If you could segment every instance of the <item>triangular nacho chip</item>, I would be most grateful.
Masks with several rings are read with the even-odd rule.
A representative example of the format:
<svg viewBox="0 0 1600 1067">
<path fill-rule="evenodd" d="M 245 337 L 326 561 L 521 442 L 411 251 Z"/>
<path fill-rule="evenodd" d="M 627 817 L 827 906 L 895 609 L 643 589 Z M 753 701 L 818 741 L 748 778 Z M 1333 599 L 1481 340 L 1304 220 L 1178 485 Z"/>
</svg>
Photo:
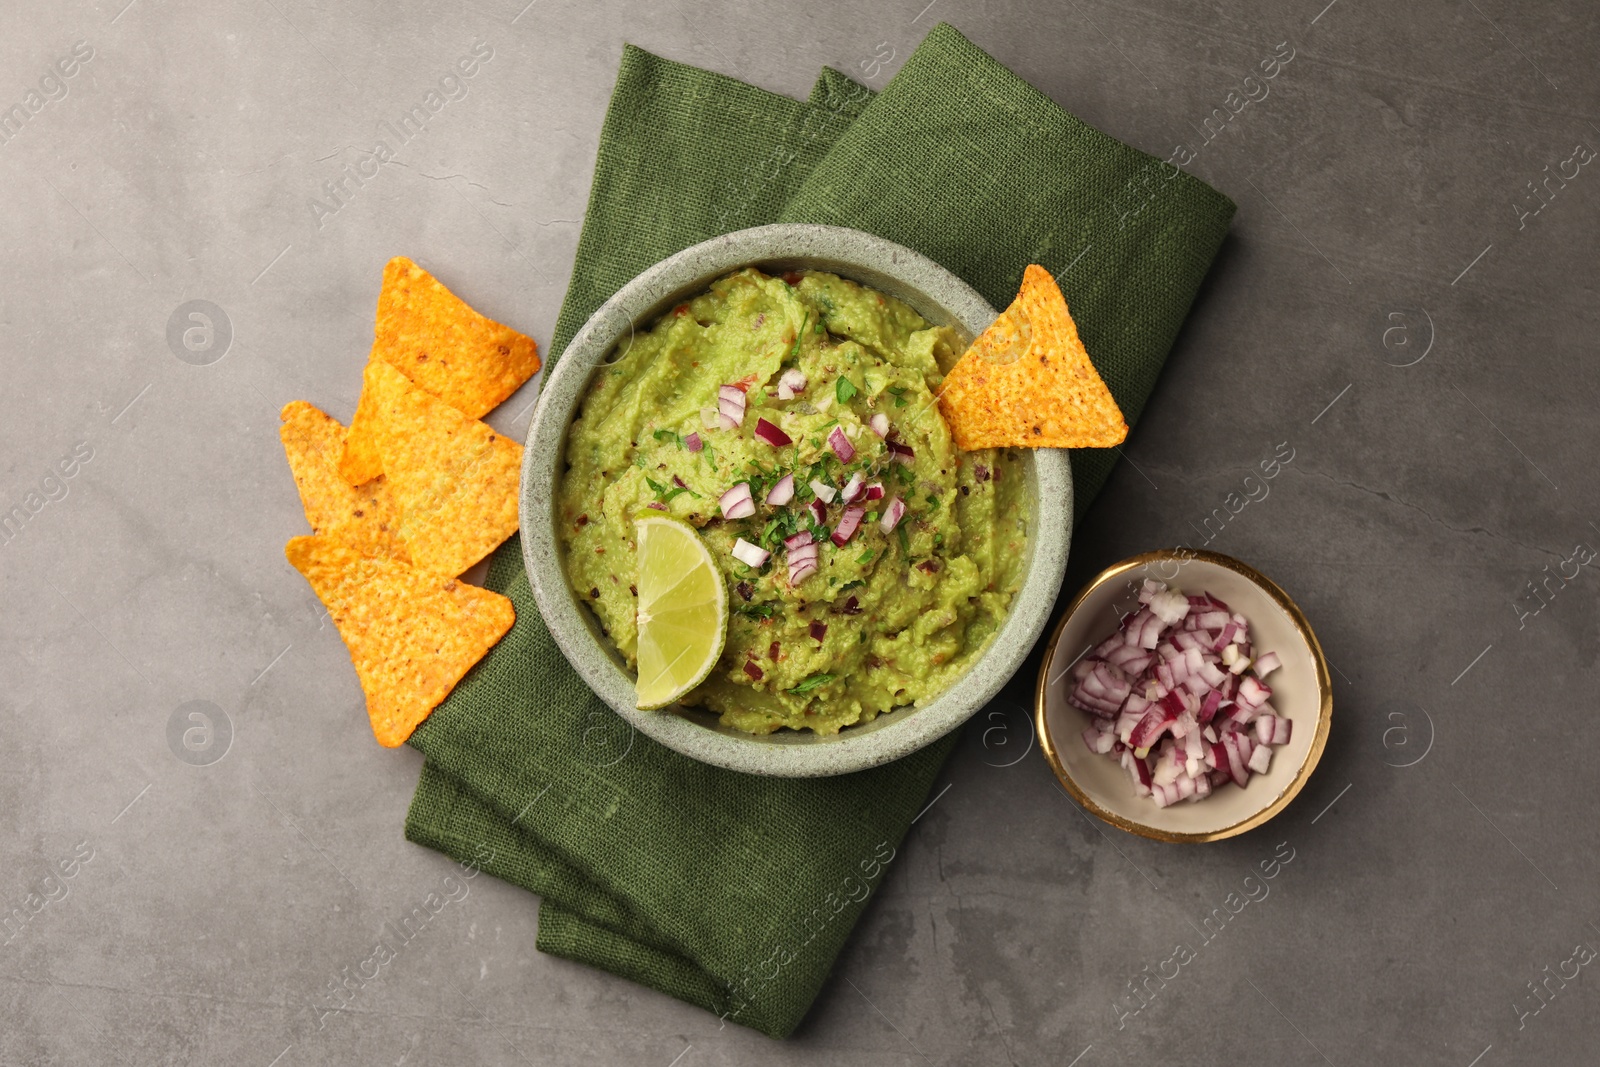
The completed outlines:
<svg viewBox="0 0 1600 1067">
<path fill-rule="evenodd" d="M 303 574 L 327 609 L 347 646 L 367 700 L 367 708 L 376 739 L 386 747 L 398 747 L 514 623 L 512 601 L 497 593 L 465 584 L 453 576 L 421 570 L 395 560 L 374 558 L 330 537 L 292 538 L 284 549 L 289 562 Z"/>
<path fill-rule="evenodd" d="M 396 368 L 417 386 L 473 419 L 491 411 L 538 371 L 540 364 L 535 341 L 478 313 L 411 260 L 397 256 L 386 265 L 376 311 L 375 338 L 368 362 L 382 361 Z M 341 470 L 348 481 L 356 485 L 382 472 L 371 438 L 371 407 L 365 388 L 354 416 Z"/>
<path fill-rule="evenodd" d="M 1055 280 L 1043 267 L 1028 265 L 1017 298 L 973 344 L 951 370 L 940 388 L 940 406 L 958 447 L 965 450 L 1007 446 L 1071 448 L 1110 447 L 1125 441 L 1128 429 L 1119 407 L 1089 358 Z"/>
<path fill-rule="evenodd" d="M 338 466 L 346 435 L 345 426 L 305 401 L 293 401 L 281 410 L 280 438 L 308 521 L 314 532 L 345 542 L 363 553 L 409 561 L 410 557 L 399 534 L 399 516 L 386 479 L 380 476 L 354 488 L 340 474 Z"/>
<path fill-rule="evenodd" d="M 523 447 L 413 385 L 404 375 L 383 363 L 370 364 L 366 383 L 375 404 L 373 433 L 392 494 L 400 510 L 400 532 L 416 566 L 458 576 L 517 530 L 519 476 Z"/>
</svg>

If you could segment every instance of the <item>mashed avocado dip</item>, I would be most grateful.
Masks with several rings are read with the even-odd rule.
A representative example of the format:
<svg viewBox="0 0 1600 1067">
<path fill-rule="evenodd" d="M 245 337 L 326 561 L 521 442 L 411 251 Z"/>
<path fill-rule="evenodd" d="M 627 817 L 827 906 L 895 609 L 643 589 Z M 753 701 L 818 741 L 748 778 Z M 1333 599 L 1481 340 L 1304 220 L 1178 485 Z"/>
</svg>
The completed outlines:
<svg viewBox="0 0 1600 1067">
<path fill-rule="evenodd" d="M 961 352 L 953 330 L 931 326 L 902 302 L 831 274 L 807 271 L 774 278 L 748 268 L 728 276 L 619 346 L 615 361 L 601 366 L 568 436 L 557 510 L 569 579 L 630 665 L 636 661 L 636 517 L 669 513 L 699 529 L 726 580 L 731 611 L 724 653 L 709 677 L 682 702 L 715 710 L 724 724 L 759 735 L 784 727 L 830 734 L 895 707 L 926 703 L 952 683 L 979 655 L 998 629 L 1021 577 L 1028 519 L 1019 462 L 1006 450 L 956 451 L 932 393 Z M 809 532 L 816 547 L 816 570 L 796 566 L 784 541 Z M 737 427 L 718 413 L 725 385 L 744 395 Z M 752 567 L 733 554 L 739 539 L 772 555 Z M 783 501 L 785 475 L 793 475 L 793 497 Z M 753 504 L 740 506 L 743 484 Z"/>
</svg>

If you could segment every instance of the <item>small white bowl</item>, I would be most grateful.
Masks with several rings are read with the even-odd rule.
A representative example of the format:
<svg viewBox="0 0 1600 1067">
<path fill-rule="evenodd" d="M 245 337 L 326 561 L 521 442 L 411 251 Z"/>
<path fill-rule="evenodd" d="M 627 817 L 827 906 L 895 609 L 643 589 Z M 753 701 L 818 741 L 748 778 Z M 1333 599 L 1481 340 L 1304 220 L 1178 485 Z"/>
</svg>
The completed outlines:
<svg viewBox="0 0 1600 1067">
<path fill-rule="evenodd" d="M 1056 628 L 1046 650 L 1037 685 L 1035 717 L 1041 750 L 1066 789 L 1085 807 L 1116 827 L 1153 839 L 1172 842 L 1214 841 L 1239 834 L 1269 821 L 1299 793 L 1323 753 L 1331 724 L 1332 690 L 1324 654 L 1304 614 L 1278 585 L 1243 563 L 1218 553 L 1172 548 L 1134 556 L 1102 572 L 1077 594 Z M 1275 750 L 1267 775 L 1252 775 L 1245 789 L 1225 784 L 1205 799 L 1158 808 L 1152 798 L 1137 795 L 1126 771 L 1110 756 L 1090 752 L 1081 737 L 1092 716 L 1066 702 L 1074 662 L 1114 632 L 1147 577 L 1192 594 L 1211 593 L 1249 620 L 1251 641 L 1257 652 L 1276 651 L 1283 664 L 1263 681 L 1272 689 L 1271 705 L 1294 723 L 1290 743 Z"/>
</svg>

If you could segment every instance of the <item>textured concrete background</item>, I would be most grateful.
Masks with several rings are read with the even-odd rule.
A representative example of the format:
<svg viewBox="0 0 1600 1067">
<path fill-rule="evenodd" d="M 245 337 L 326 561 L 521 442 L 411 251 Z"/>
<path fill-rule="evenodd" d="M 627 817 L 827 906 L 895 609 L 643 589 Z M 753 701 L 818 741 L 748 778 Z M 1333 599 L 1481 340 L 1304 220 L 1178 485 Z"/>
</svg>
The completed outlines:
<svg viewBox="0 0 1600 1067">
<path fill-rule="evenodd" d="M 1600 491 L 1593 480 L 1597 263 L 1600 17 L 1580 0 L 1522 6 L 1502 0 L 989 3 L 583 5 L 562 0 L 338 4 L 74 0 L 3 6 L 0 101 L 39 107 L 0 148 L 0 505 L 29 515 L 0 545 L 0 911 L 21 914 L 0 936 L 0 1064 L 41 1064 L 923 1064 L 1574 1064 L 1595 1062 L 1598 833 L 1585 723 L 1593 713 Z M 827 63 L 880 87 L 941 17 L 1091 124 L 1164 157 L 1186 142 L 1190 168 L 1240 204 L 1231 235 L 1122 465 L 1079 536 L 1069 586 L 1136 550 L 1207 538 L 1200 526 L 1283 441 L 1294 461 L 1210 541 L 1272 574 L 1308 611 L 1338 672 L 1335 730 L 1323 764 L 1298 801 L 1265 829 L 1207 847 L 1160 846 L 1092 823 L 1052 782 L 1020 706 L 1003 699 L 968 729 L 962 749 L 801 1032 L 781 1045 L 616 978 L 535 953 L 535 900 L 480 877 L 344 1013 L 319 1022 L 311 1004 L 393 919 L 439 888 L 452 865 L 400 836 L 419 756 L 373 745 L 344 648 L 280 549 L 304 524 L 276 436 L 280 404 L 305 397 L 347 420 L 361 379 L 381 263 L 397 252 L 418 258 L 481 309 L 548 342 L 585 204 L 598 131 L 624 40 L 798 96 Z M 308 204 L 478 42 L 493 55 L 398 156 L 321 219 Z M 1201 922 L 1276 854 L 1276 878 L 1208 941 Z M 1295 58 L 1236 115 L 1248 75 L 1285 40 Z M 520 437 L 534 392 L 531 384 L 489 420 Z"/>
</svg>

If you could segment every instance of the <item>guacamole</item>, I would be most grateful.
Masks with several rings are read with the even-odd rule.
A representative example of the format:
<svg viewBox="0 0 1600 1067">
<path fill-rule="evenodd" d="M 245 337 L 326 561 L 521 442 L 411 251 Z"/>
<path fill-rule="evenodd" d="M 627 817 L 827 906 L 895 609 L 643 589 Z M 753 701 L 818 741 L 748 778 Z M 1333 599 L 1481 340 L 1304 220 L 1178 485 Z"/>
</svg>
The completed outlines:
<svg viewBox="0 0 1600 1067">
<path fill-rule="evenodd" d="M 831 734 L 898 706 L 926 704 L 966 670 L 997 632 L 1021 578 L 1028 516 L 1019 460 L 1007 450 L 956 451 L 933 392 L 961 352 L 955 332 L 926 322 L 904 303 L 829 273 L 803 272 L 774 277 L 747 268 L 727 276 L 620 345 L 614 359 L 599 368 L 568 436 L 556 512 L 569 580 L 631 666 L 637 649 L 635 518 L 668 513 L 698 528 L 725 576 L 731 612 L 725 650 L 712 674 L 682 702 L 717 711 L 725 725 L 760 735 L 785 727 Z M 785 540 L 809 532 L 818 547 L 814 570 L 787 567 Z M 730 384 L 743 393 L 743 415 L 735 429 L 719 413 L 719 394 Z M 747 485 L 754 514 L 725 518 L 724 493 Z M 739 539 L 772 555 L 752 567 L 732 553 Z M 785 503 L 766 502 L 779 482 L 792 474 L 793 496 Z"/>
</svg>

